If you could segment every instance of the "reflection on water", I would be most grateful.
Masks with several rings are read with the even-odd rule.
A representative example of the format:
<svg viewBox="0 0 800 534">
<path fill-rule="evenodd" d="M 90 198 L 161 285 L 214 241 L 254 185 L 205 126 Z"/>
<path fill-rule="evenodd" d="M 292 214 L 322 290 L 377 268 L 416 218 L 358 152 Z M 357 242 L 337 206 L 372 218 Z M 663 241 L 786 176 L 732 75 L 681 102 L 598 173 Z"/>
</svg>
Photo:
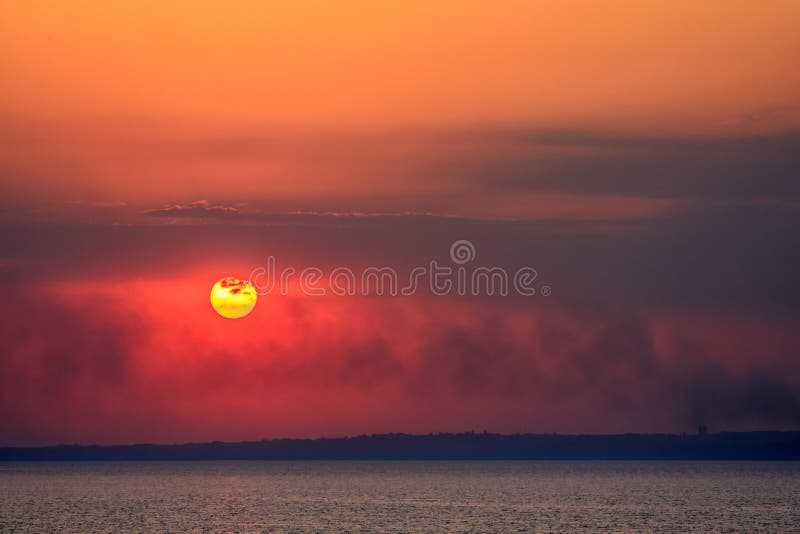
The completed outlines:
<svg viewBox="0 0 800 534">
<path fill-rule="evenodd" d="M 128 462 L 120 463 L 0 463 L 0 531 L 135 531 L 336 532 L 471 532 L 556 531 L 588 528 L 597 531 L 718 531 L 732 530 L 783 532 L 800 531 L 800 463 L 624 462 Z"/>
</svg>

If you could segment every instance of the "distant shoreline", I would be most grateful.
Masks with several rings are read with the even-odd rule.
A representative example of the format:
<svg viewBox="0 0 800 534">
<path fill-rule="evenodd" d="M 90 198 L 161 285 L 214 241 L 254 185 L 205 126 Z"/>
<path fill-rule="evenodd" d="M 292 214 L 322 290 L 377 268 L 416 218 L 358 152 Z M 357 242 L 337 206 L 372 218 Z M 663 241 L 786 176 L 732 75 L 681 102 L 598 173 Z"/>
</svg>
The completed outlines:
<svg viewBox="0 0 800 534">
<path fill-rule="evenodd" d="M 768 460 L 800 460 L 800 431 L 766 431 L 762 432 L 729 432 L 690 435 L 660 434 L 572 435 L 558 434 L 513 434 L 471 433 L 414 435 L 410 434 L 385 434 L 337 438 L 301 439 L 279 439 L 245 442 L 219 442 L 178 444 L 88 445 L 61 445 L 38 447 L 0 447 L 0 461 L 122 461 L 285 460 Z"/>
</svg>

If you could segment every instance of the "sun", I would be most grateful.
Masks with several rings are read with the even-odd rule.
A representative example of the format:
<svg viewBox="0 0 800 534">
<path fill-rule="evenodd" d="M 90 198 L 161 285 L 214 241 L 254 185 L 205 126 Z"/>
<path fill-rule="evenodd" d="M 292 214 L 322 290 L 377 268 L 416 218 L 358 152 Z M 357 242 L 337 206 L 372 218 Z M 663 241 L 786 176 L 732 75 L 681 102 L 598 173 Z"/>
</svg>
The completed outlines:
<svg viewBox="0 0 800 534">
<path fill-rule="evenodd" d="M 211 289 L 210 298 L 211 305 L 218 314 L 224 317 L 232 319 L 237 319 L 246 316 L 252 311 L 256 304 L 257 296 L 255 289 L 249 281 L 240 279 L 233 277 L 225 277 L 216 282 Z"/>
</svg>

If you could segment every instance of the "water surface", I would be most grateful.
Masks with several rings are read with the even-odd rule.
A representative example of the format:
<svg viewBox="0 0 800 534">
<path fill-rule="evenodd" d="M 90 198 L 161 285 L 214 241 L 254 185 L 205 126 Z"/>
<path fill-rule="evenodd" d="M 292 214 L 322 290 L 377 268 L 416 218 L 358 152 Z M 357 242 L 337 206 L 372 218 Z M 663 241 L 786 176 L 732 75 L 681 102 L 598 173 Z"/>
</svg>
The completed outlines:
<svg viewBox="0 0 800 534">
<path fill-rule="evenodd" d="M 800 532 L 800 463 L 742 462 L 477 462 L 268 462 L 222 461 L 218 462 L 0 463 L 0 530 L 96 532 L 112 531 L 239 532 L 544 532 L 583 529 L 608 532 L 652 530 L 663 531 L 733 531 Z"/>
</svg>

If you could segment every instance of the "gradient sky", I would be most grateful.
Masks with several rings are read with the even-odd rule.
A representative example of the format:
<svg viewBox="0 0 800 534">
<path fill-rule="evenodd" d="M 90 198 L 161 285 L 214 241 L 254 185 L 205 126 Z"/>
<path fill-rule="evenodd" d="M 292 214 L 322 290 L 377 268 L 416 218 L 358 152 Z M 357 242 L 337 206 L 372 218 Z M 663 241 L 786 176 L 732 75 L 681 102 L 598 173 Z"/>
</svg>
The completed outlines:
<svg viewBox="0 0 800 534">
<path fill-rule="evenodd" d="M 0 8 L 0 277 L 0 445 L 157 442 L 335 436 L 380 432 L 494 431 L 505 432 L 683 432 L 705 423 L 713 430 L 800 429 L 800 259 L 796 244 L 800 220 L 800 4 L 793 1 L 442 2 L 138 2 L 123 6 L 97 2 L 4 2 Z M 549 297 L 437 297 L 425 292 L 409 297 L 264 296 L 248 317 L 229 321 L 216 315 L 207 300 L 212 283 L 223 276 L 245 277 L 272 254 L 280 267 L 392 266 L 402 273 L 433 260 L 447 262 L 451 242 L 469 239 L 477 249 L 475 265 L 532 266 L 553 292 Z"/>
</svg>

